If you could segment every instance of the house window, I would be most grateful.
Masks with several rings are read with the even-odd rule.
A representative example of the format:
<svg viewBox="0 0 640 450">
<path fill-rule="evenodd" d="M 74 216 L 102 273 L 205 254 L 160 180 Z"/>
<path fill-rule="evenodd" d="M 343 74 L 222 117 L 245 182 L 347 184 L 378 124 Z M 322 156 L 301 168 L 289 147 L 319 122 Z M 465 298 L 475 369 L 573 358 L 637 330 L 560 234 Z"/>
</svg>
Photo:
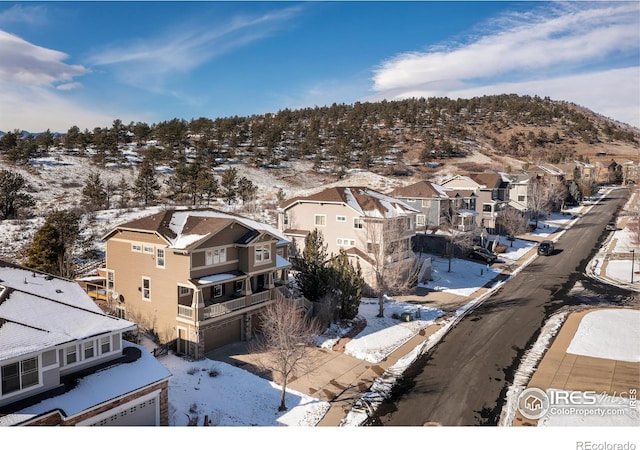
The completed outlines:
<svg viewBox="0 0 640 450">
<path fill-rule="evenodd" d="M 483 212 L 492 212 L 492 204 L 483 204 Z"/>
<path fill-rule="evenodd" d="M 100 343 L 100 350 L 101 354 L 105 354 L 110 352 L 111 350 L 111 340 L 110 336 L 105 337 L 101 338 Z"/>
<path fill-rule="evenodd" d="M 223 285 L 214 285 L 213 288 L 213 296 L 214 298 L 221 297 L 223 294 Z"/>
<path fill-rule="evenodd" d="M 156 251 L 156 266 L 160 268 L 164 268 L 165 266 L 165 250 L 162 248 L 157 248 Z"/>
<path fill-rule="evenodd" d="M 422 202 L 422 207 L 429 207 L 431 201 L 427 199 L 423 199 Z"/>
<path fill-rule="evenodd" d="M 364 220 L 361 218 L 356 217 L 355 219 L 354 217 L 354 228 L 357 229 L 363 229 L 364 225 Z"/>
<path fill-rule="evenodd" d="M 520 202 L 524 202 L 525 200 L 525 195 L 518 195 L 518 201 Z"/>
<path fill-rule="evenodd" d="M 1 371 L 2 382 L 1 380 L 2 395 L 3 395 L 33 386 L 39 384 L 38 358 L 35 357 L 2 366 Z"/>
<path fill-rule="evenodd" d="M 336 217 L 336 221 L 339 222 L 345 222 L 347 221 L 347 217 L 343 215 L 337 215 Z"/>
<path fill-rule="evenodd" d="M 69 365 L 74 363 L 77 362 L 77 347 L 75 346 L 70 346 L 72 347 L 68 347 L 65 349 L 66 359 L 66 364 Z"/>
<path fill-rule="evenodd" d="M 185 296 L 189 295 L 191 291 L 190 288 L 183 286 L 178 286 L 179 297 L 180 296 Z"/>
<path fill-rule="evenodd" d="M 218 249 L 206 250 L 206 265 L 210 265 L 219 264 L 226 262 L 226 248 L 220 248 Z"/>
<path fill-rule="evenodd" d="M 271 248 L 270 244 L 266 244 L 264 245 L 257 245 L 255 248 L 255 262 L 267 262 L 271 260 L 270 253 Z"/>
<path fill-rule="evenodd" d="M 134 252 L 142 252 L 142 248 L 141 244 L 136 243 L 132 243 L 131 246 L 131 250 Z"/>
<path fill-rule="evenodd" d="M 289 218 L 288 214 L 284 213 L 283 216 L 283 225 L 284 227 L 288 227 L 289 225 Z"/>
<path fill-rule="evenodd" d="M 95 353 L 94 345 L 94 341 L 92 340 L 88 341 L 83 344 L 84 354 L 84 359 L 88 359 L 93 357 Z"/>
<path fill-rule="evenodd" d="M 150 282 L 151 282 L 150 278 L 146 277 L 142 277 L 142 296 L 143 300 L 150 300 Z"/>
<path fill-rule="evenodd" d="M 153 246 L 145 245 L 143 247 L 143 252 L 147 254 L 152 254 L 154 253 L 154 249 Z"/>
<path fill-rule="evenodd" d="M 416 217 L 416 222 L 418 226 L 424 226 L 425 224 L 425 215 L 419 214 Z"/>
<path fill-rule="evenodd" d="M 107 271 L 106 287 L 108 291 L 113 291 L 115 287 L 115 274 L 112 270 Z"/>
<path fill-rule="evenodd" d="M 337 238 L 336 243 L 337 241 L 337 245 L 342 246 L 355 246 L 355 240 L 351 239 L 343 238 Z"/>
<path fill-rule="evenodd" d="M 322 214 L 315 214 L 314 217 L 314 222 L 315 226 L 326 226 L 326 215 Z"/>
<path fill-rule="evenodd" d="M 116 306 L 115 311 L 115 316 L 121 319 L 126 319 L 126 309 L 120 306 Z"/>
<path fill-rule="evenodd" d="M 237 292 L 242 292 L 244 288 L 244 281 L 242 280 L 237 280 L 236 282 L 235 280 L 234 291 Z"/>
</svg>

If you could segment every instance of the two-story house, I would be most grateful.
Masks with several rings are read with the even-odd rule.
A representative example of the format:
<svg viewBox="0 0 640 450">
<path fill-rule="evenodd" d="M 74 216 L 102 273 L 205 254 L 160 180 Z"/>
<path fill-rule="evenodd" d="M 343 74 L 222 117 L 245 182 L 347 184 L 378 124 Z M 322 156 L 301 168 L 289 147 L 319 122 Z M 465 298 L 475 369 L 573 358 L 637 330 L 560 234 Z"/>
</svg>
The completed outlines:
<svg viewBox="0 0 640 450">
<path fill-rule="evenodd" d="M 145 348 L 124 340 L 126 333 L 137 329 L 134 323 L 107 314 L 74 282 L 0 260 L 0 425 L 115 426 L 168 425 L 168 380 L 171 375 Z"/>
<path fill-rule="evenodd" d="M 416 231 L 423 231 L 443 226 L 453 226 L 462 231 L 467 231 L 475 229 L 476 205 L 476 196 L 472 190 L 457 190 L 445 188 L 435 183 L 426 181 L 421 181 L 394 189 L 390 194 L 420 211 L 416 217 Z"/>
<path fill-rule="evenodd" d="M 259 316 L 261 309 L 278 296 L 288 295 L 288 253 L 289 241 L 274 227 L 243 217 L 211 209 L 170 209 L 116 226 L 103 237 L 106 244 L 106 295 L 116 314 L 138 323 L 142 328 L 154 330 L 163 342 L 176 341 L 177 353 L 203 359 L 205 352 L 232 342 L 250 339 L 259 326 Z"/>
<path fill-rule="evenodd" d="M 294 197 L 280 204 L 278 226 L 286 238 L 292 241 L 297 251 L 301 253 L 304 249 L 305 237 L 315 228 L 321 232 L 329 254 L 338 254 L 341 248 L 353 259 L 359 262 L 366 282 L 371 286 L 375 285 L 373 272 L 377 253 L 383 250 L 393 254 L 392 259 L 397 263 L 415 258 L 410 241 L 416 231 L 416 216 L 419 210 L 396 198 L 365 187 L 346 187 L 342 186 L 329 188 L 305 197 Z"/>
<path fill-rule="evenodd" d="M 444 188 L 471 190 L 477 195 L 477 199 L 476 206 L 478 214 L 476 220 L 479 226 L 495 233 L 498 222 L 498 218 L 506 206 L 509 202 L 509 180 L 503 173 L 497 172 L 481 172 L 479 173 L 472 173 L 467 176 L 457 175 L 442 181 L 441 184 Z"/>
</svg>

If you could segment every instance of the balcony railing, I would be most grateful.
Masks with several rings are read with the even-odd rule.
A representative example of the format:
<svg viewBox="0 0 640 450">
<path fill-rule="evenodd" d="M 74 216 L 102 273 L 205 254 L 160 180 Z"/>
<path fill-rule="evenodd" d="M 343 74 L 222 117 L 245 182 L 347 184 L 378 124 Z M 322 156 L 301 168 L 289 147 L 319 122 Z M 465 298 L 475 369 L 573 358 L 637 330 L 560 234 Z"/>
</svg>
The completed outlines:
<svg viewBox="0 0 640 450">
<path fill-rule="evenodd" d="M 203 319 L 207 319 L 227 314 L 246 307 L 251 306 L 271 300 L 271 291 L 265 291 L 253 294 L 247 297 L 245 296 L 220 303 L 218 303 L 205 307 L 203 311 Z M 178 305 L 178 316 L 183 318 L 194 319 L 193 310 L 190 306 Z"/>
<path fill-rule="evenodd" d="M 260 303 L 270 300 L 271 296 L 271 294 L 269 290 L 261 292 L 254 294 L 252 294 L 250 298 L 250 305 L 254 305 Z"/>
<path fill-rule="evenodd" d="M 242 297 L 240 298 L 221 303 L 214 304 L 204 308 L 204 313 L 203 318 L 206 319 L 226 314 L 245 307 L 246 305 L 246 297 Z"/>
<path fill-rule="evenodd" d="M 182 305 L 178 305 L 178 316 L 180 317 L 192 319 L 193 317 L 193 310 L 194 309 L 189 306 Z"/>
</svg>

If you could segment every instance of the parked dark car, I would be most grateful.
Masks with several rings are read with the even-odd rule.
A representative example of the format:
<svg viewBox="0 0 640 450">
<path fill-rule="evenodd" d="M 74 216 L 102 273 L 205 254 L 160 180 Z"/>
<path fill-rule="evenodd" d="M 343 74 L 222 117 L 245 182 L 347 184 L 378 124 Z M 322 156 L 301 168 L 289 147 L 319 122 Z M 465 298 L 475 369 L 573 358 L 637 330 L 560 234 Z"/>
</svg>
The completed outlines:
<svg viewBox="0 0 640 450">
<path fill-rule="evenodd" d="M 553 254 L 554 250 L 554 245 L 553 241 L 547 240 L 545 240 L 540 243 L 536 252 L 540 255 L 548 256 Z"/>
<path fill-rule="evenodd" d="M 606 226 L 606 230 L 609 231 L 616 231 L 617 229 L 616 223 L 614 222 L 609 222 Z"/>
<path fill-rule="evenodd" d="M 473 246 L 471 250 L 468 253 L 468 257 L 472 259 L 480 260 L 484 261 L 488 263 L 494 263 L 498 258 L 496 254 L 485 248 L 481 246 Z"/>
</svg>

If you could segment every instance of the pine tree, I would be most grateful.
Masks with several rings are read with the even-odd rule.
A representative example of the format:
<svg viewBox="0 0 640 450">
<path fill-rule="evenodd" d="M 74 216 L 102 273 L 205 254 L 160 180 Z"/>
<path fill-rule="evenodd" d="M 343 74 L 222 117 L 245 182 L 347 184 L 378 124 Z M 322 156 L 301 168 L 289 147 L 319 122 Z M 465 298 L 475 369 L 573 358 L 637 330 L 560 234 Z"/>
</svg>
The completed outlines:
<svg viewBox="0 0 640 450">
<path fill-rule="evenodd" d="M 30 194 L 23 192 L 26 187 L 26 181 L 22 175 L 4 169 L 0 171 L 0 220 L 16 218 L 22 209 L 34 206 L 35 202 Z"/>
<path fill-rule="evenodd" d="M 143 202 L 145 207 L 156 200 L 158 195 L 157 192 L 160 188 L 157 179 L 154 168 L 150 159 L 146 155 L 141 164 L 138 176 L 135 182 L 134 191 L 136 198 Z"/>
<path fill-rule="evenodd" d="M 237 178 L 237 171 L 234 167 L 230 167 L 224 171 L 221 178 L 220 185 L 223 190 L 223 196 L 226 200 L 229 205 L 236 199 L 238 193 Z"/>
<path fill-rule="evenodd" d="M 305 246 L 301 258 L 295 261 L 294 268 L 296 271 L 294 277 L 304 297 L 311 301 L 317 302 L 323 297 L 330 292 L 329 282 L 330 272 L 327 268 L 327 246 L 320 231 L 315 229 L 305 237 Z"/>
<path fill-rule="evenodd" d="M 131 187 L 123 175 L 122 175 L 116 189 L 120 197 L 118 204 L 119 208 L 125 208 L 128 206 L 130 198 L 130 191 Z"/>
<path fill-rule="evenodd" d="M 331 270 L 330 282 L 334 297 L 338 300 L 339 310 L 339 318 L 342 319 L 350 320 L 356 317 L 359 311 L 360 302 L 365 284 L 358 261 L 354 267 L 344 250 L 341 248 L 339 254 L 331 259 L 328 266 Z"/>
<path fill-rule="evenodd" d="M 32 242 L 27 251 L 27 267 L 70 278 L 74 276 L 72 260 L 72 253 L 73 247 L 80 234 L 80 222 L 81 216 L 77 211 L 69 210 L 67 211 L 55 211 L 48 215 L 43 225 L 36 231 Z"/>
<path fill-rule="evenodd" d="M 37 270 L 53 274 L 58 274 L 58 255 L 65 251 L 61 239 L 60 234 L 56 227 L 51 223 L 45 222 L 35 233 L 31 244 L 27 250 L 27 259 L 26 266 Z"/>
<path fill-rule="evenodd" d="M 248 201 L 255 199 L 258 188 L 252 181 L 247 178 L 243 176 L 238 182 L 237 189 L 238 193 L 242 199 L 243 205 Z"/>
<path fill-rule="evenodd" d="M 89 174 L 85 182 L 85 185 L 82 191 L 82 194 L 85 198 L 85 202 L 90 209 L 100 209 L 105 206 L 105 203 L 107 199 L 107 193 L 103 182 L 98 172 L 94 172 Z"/>
</svg>

